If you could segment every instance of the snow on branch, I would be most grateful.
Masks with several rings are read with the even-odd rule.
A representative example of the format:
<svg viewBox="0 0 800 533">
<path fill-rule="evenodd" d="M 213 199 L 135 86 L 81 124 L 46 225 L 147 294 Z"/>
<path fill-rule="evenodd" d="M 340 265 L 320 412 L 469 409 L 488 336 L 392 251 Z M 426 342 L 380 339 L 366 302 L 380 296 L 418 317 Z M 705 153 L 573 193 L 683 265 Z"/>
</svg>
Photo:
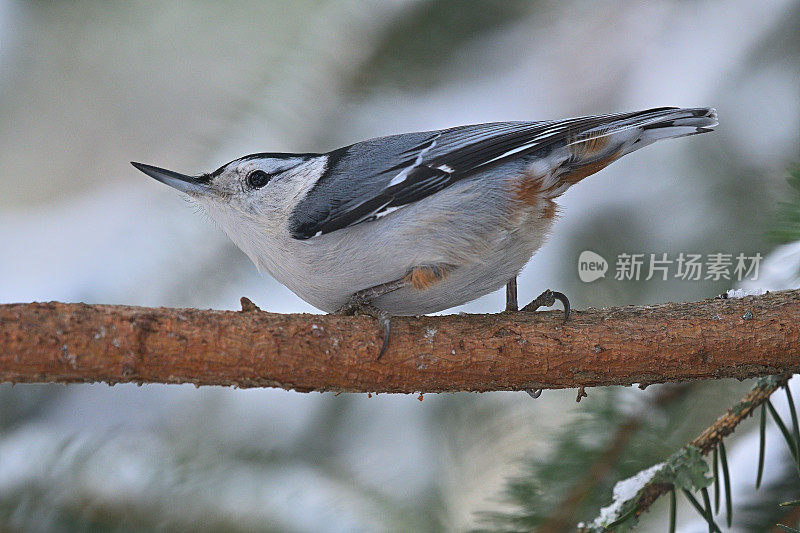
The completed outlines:
<svg viewBox="0 0 800 533">
<path fill-rule="evenodd" d="M 81 382 L 194 383 L 200 385 L 271 386 L 301 391 L 404 392 L 479 391 L 660 383 L 725 377 L 742 378 L 800 371 L 800 291 L 785 291 L 741 298 L 575 311 L 567 324 L 562 324 L 562 312 L 528 313 L 393 318 L 391 345 L 383 359 L 376 359 L 381 343 L 381 332 L 372 318 L 300 314 L 286 315 L 263 312 L 249 304 L 241 312 L 54 303 L 0 304 L 0 382 Z"/>
</svg>

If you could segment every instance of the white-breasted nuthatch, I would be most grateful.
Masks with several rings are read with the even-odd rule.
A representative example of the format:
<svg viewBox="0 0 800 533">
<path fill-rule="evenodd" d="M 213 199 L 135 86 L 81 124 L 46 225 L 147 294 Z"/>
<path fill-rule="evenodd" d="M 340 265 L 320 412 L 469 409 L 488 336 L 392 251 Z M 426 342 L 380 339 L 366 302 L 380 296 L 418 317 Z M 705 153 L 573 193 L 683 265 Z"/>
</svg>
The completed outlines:
<svg viewBox="0 0 800 533">
<path fill-rule="evenodd" d="M 402 134 L 372 139 L 326 153 L 259 153 L 241 157 L 212 172 L 194 177 L 136 162 L 132 165 L 150 176 L 181 191 L 203 207 L 235 243 L 257 265 L 310 304 L 328 312 L 364 312 L 381 320 L 385 334 L 382 354 L 388 340 L 389 316 L 426 314 L 459 305 L 508 285 L 508 309 L 516 309 L 516 277 L 548 235 L 556 214 L 555 199 L 574 184 L 622 156 L 655 141 L 707 132 L 717 125 L 716 112 L 710 108 L 660 108 L 641 111 L 552 121 L 487 123 L 434 131 Z M 533 303 L 546 306 L 561 298 L 568 314 L 568 301 L 559 293 L 546 292 Z"/>
</svg>

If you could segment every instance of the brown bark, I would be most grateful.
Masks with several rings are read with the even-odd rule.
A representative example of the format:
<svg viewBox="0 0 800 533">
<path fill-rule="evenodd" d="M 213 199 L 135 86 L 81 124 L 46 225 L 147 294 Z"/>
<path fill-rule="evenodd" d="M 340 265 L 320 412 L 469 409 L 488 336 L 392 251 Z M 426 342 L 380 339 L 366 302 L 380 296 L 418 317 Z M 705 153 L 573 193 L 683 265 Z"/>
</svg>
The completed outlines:
<svg viewBox="0 0 800 533">
<path fill-rule="evenodd" d="M 281 315 L 249 309 L 245 312 L 52 303 L 0 304 L 0 382 L 147 382 L 279 387 L 304 391 L 419 392 L 508 390 L 650 383 L 726 377 L 742 378 L 800 370 L 800 291 L 783 291 L 755 297 L 707 300 L 701 302 L 575 311 L 566 325 L 560 312 L 394 318 L 391 345 L 382 360 L 376 360 L 382 336 L 373 318 L 320 315 Z"/>
</svg>

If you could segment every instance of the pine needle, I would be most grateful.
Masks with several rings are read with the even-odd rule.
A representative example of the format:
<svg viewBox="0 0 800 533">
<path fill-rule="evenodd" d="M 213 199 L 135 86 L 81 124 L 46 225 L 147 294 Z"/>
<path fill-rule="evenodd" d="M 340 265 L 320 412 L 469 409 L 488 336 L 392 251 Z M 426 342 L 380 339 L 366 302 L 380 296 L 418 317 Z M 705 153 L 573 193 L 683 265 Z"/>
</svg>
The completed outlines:
<svg viewBox="0 0 800 533">
<path fill-rule="evenodd" d="M 762 404 L 760 411 L 760 427 L 759 431 L 760 435 L 759 454 L 758 467 L 756 485 L 756 489 L 759 489 L 761 484 L 764 468 L 765 452 L 766 438 L 765 440 L 766 418 L 766 405 Z"/>
<path fill-rule="evenodd" d="M 718 465 L 719 461 L 719 456 L 718 447 L 715 447 L 713 451 L 712 458 L 712 473 L 714 492 L 714 506 L 715 514 L 719 512 L 720 502 L 720 494 L 719 471 Z"/>
<path fill-rule="evenodd" d="M 710 501 L 708 501 L 708 491 L 704 487 L 704 495 L 703 493 L 704 501 L 708 504 L 705 509 L 688 490 L 682 489 L 683 493 L 695 509 L 708 524 L 710 533 L 721 533 L 721 531 L 714 521 L 711 515 L 711 510 Z"/>
<path fill-rule="evenodd" d="M 674 486 L 670 492 L 669 507 L 669 526 L 668 533 L 675 533 L 676 529 L 677 503 L 677 499 Z"/>
<path fill-rule="evenodd" d="M 773 419 L 783 435 L 790 449 L 793 459 L 797 465 L 797 450 L 794 444 L 794 437 L 789 431 L 769 399 L 766 403 L 767 407 Z"/>
<path fill-rule="evenodd" d="M 794 443 L 795 453 L 794 453 L 798 470 L 800 471 L 800 429 L 798 426 L 798 419 L 795 404 L 794 404 L 792 394 L 787 383 L 783 387 L 786 393 L 787 399 L 789 406 L 792 423 Z"/>
<path fill-rule="evenodd" d="M 727 457 L 724 441 L 720 441 L 719 447 L 725 493 L 726 509 L 726 519 L 728 528 L 731 528 L 732 524 L 732 501 L 730 479 Z"/>
</svg>

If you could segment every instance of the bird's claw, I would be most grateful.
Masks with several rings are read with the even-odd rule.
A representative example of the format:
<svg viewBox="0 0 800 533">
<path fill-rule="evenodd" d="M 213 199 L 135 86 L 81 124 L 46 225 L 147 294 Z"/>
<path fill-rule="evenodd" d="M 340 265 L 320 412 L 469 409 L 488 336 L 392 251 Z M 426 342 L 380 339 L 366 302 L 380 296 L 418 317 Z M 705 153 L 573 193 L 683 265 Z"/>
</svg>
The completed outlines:
<svg viewBox="0 0 800 533">
<path fill-rule="evenodd" d="M 553 291 L 548 289 L 538 296 L 530 303 L 520 310 L 524 312 L 533 312 L 542 307 L 550 307 L 554 305 L 556 301 L 560 301 L 564 308 L 565 317 L 564 318 L 564 323 L 566 323 L 571 313 L 571 308 L 569 300 L 567 296 L 561 292 Z"/>
<path fill-rule="evenodd" d="M 388 348 L 391 330 L 391 316 L 385 311 L 371 304 L 371 302 L 357 296 L 355 296 L 334 313 L 347 316 L 362 315 L 369 316 L 377 320 L 383 331 L 383 341 L 377 360 L 380 360 Z"/>
</svg>

